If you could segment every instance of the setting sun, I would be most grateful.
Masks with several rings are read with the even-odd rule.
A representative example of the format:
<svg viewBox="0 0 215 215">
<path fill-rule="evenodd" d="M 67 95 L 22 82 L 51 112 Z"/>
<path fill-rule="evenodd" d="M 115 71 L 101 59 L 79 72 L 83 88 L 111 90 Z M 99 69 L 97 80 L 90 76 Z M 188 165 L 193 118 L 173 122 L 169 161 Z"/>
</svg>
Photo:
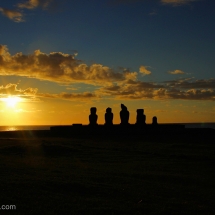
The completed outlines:
<svg viewBox="0 0 215 215">
<path fill-rule="evenodd" d="M 7 97 L 9 98 L 4 98 L 4 101 L 8 107 L 10 107 L 14 108 L 16 105 L 20 100 L 20 98 L 18 97 Z"/>
</svg>

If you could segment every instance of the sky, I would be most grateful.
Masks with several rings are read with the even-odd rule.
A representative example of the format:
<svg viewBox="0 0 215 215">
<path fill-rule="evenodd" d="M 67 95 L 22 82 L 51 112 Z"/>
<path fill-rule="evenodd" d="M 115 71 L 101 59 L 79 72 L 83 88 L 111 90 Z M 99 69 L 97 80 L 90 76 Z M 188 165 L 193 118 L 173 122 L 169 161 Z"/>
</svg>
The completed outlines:
<svg viewBox="0 0 215 215">
<path fill-rule="evenodd" d="M 152 123 L 152 116 L 157 116 L 159 123 L 211 122 L 215 122 L 215 59 L 215 27 L 214 0 L 60 0 L 9 0 L 0 2 L 0 125 L 70 125 L 76 123 L 89 124 L 88 119 L 91 107 L 97 107 L 98 124 L 104 124 L 104 115 L 108 107 L 112 108 L 114 116 L 113 124 L 120 124 L 120 104 L 126 105 L 130 113 L 129 122 L 133 124 L 136 120 L 136 109 L 143 109 L 146 116 L 146 123 Z"/>
</svg>

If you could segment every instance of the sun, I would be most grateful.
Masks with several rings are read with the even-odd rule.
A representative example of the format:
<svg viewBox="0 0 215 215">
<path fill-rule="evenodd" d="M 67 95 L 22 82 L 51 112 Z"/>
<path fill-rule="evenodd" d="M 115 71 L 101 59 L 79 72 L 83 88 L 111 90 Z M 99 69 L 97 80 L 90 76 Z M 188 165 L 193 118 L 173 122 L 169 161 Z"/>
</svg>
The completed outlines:
<svg viewBox="0 0 215 215">
<path fill-rule="evenodd" d="M 16 104 L 20 101 L 20 98 L 18 97 L 7 97 L 9 98 L 5 98 L 4 100 L 7 106 L 13 108 L 17 105 Z"/>
</svg>

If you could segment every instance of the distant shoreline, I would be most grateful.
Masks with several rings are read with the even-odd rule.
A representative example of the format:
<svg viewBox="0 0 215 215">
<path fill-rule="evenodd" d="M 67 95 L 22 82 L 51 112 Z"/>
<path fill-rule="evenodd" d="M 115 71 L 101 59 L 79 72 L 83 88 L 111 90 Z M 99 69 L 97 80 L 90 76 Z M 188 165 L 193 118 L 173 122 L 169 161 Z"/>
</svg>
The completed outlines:
<svg viewBox="0 0 215 215">
<path fill-rule="evenodd" d="M 67 125 L 10 125 L 0 126 L 0 132 L 5 131 L 9 131 L 26 130 L 48 130 L 53 126 L 70 126 L 73 124 Z M 215 122 L 201 122 L 197 123 L 158 123 L 162 125 L 175 124 L 185 125 L 185 128 L 211 128 L 215 129 Z M 150 125 L 150 123 L 145 123 L 148 125 Z M 88 124 L 82 124 L 85 126 Z"/>
</svg>

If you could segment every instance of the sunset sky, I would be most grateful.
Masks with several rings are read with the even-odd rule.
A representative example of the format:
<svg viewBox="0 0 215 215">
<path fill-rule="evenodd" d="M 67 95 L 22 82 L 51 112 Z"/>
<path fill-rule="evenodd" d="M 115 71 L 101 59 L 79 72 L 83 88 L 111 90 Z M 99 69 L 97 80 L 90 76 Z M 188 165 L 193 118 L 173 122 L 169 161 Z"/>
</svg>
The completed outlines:
<svg viewBox="0 0 215 215">
<path fill-rule="evenodd" d="M 108 106 L 113 109 L 115 125 L 120 122 L 119 114 L 121 103 L 125 104 L 130 112 L 130 123 L 135 123 L 136 109 L 143 108 L 146 116 L 146 122 L 151 123 L 153 116 L 157 116 L 159 123 L 182 122 L 215 122 L 215 0 L 60 0 L 8 0 L 0 2 L 0 125 L 63 125 L 77 123 L 88 124 L 88 118 L 90 111 L 90 107 L 97 107 L 98 123 L 103 125 L 105 111 Z"/>
</svg>

